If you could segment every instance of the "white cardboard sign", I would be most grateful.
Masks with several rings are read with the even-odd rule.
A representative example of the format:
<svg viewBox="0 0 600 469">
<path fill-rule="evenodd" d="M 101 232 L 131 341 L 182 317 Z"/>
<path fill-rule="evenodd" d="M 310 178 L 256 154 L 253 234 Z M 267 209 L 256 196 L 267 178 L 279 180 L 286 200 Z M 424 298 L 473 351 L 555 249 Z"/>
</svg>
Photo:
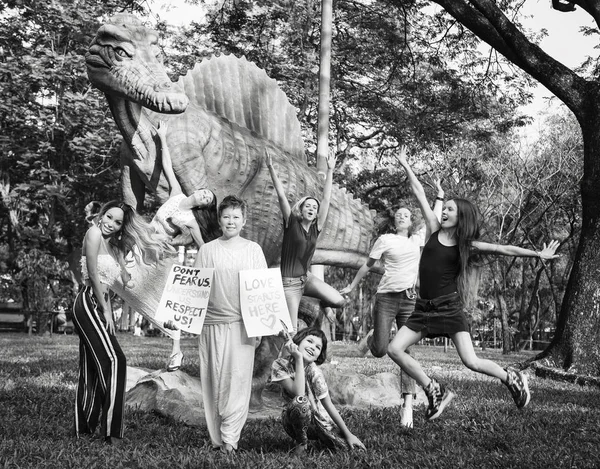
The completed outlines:
<svg viewBox="0 0 600 469">
<path fill-rule="evenodd" d="M 292 330 L 292 325 L 284 294 L 283 286 L 279 267 L 269 269 L 257 269 L 240 271 L 240 299 L 243 319 L 248 337 L 275 335 L 282 330 L 281 320 L 285 323 L 288 330 Z"/>
<path fill-rule="evenodd" d="M 157 321 L 164 322 L 171 320 L 181 331 L 197 334 L 201 333 L 206 314 L 206 310 L 209 300 L 214 270 L 213 268 L 198 268 L 173 265 L 169 274 L 156 314 Z"/>
</svg>

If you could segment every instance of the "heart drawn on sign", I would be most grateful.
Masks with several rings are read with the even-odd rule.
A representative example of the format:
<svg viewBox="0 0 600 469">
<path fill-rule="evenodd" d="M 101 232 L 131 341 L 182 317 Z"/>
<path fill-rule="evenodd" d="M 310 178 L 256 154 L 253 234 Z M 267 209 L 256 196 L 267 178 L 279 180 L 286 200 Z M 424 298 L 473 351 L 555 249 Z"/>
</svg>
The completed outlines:
<svg viewBox="0 0 600 469">
<path fill-rule="evenodd" d="M 263 324 L 270 329 L 274 329 L 273 328 L 276 322 L 276 316 L 272 314 L 267 317 L 261 317 L 261 321 L 262 323 Z"/>
</svg>

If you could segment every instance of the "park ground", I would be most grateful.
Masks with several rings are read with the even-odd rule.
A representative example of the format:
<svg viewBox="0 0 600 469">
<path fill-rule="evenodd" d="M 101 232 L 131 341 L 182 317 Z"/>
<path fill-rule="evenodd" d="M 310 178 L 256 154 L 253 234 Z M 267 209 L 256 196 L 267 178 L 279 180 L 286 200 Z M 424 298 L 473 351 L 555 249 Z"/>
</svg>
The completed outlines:
<svg viewBox="0 0 600 469">
<path fill-rule="evenodd" d="M 529 374 L 532 400 L 528 408 L 517 410 L 508 391 L 497 380 L 482 376 L 465 369 L 452 348 L 417 346 L 413 352 L 428 372 L 451 387 L 458 395 L 441 417 L 431 422 L 424 421 L 424 406 L 416 409 L 413 430 L 400 428 L 400 408 L 341 409 L 348 427 L 366 444 L 367 451 L 336 452 L 314 446 L 301 460 L 290 454 L 292 443 L 276 419 L 248 421 L 243 431 L 238 452 L 230 456 L 211 450 L 207 429 L 190 427 L 159 415 L 132 410 L 127 410 L 125 443 L 118 447 L 106 446 L 100 437 L 74 439 L 72 425 L 77 372 L 78 340 L 76 335 L 29 336 L 16 333 L 2 333 L 0 337 L 0 468 L 203 468 L 398 468 L 600 468 L 600 392 L 597 388 L 541 379 Z M 144 338 L 120 333 L 118 337 L 131 366 L 155 369 L 164 367 L 171 343 L 165 338 Z M 335 344 L 330 351 L 341 368 L 371 375 L 397 369 L 389 359 L 343 357 L 334 352 L 349 349 Z M 187 358 L 182 371 L 198 376 L 197 340 L 187 337 L 181 343 Z M 489 350 L 478 354 L 505 365 L 526 360 L 530 355 L 526 353 L 503 356 L 499 351 Z"/>
</svg>

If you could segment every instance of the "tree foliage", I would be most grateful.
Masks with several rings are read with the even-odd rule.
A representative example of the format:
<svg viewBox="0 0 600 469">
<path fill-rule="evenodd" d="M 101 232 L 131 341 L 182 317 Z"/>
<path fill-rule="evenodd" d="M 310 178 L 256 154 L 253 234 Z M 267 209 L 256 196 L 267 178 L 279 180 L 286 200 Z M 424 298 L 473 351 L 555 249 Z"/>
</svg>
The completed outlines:
<svg viewBox="0 0 600 469">
<path fill-rule="evenodd" d="M 83 208 L 90 201 L 114 198 L 119 177 L 117 151 L 120 140 L 103 98 L 89 86 L 83 57 L 99 25 L 98 18 L 125 9 L 137 9 L 135 3 L 130 1 L 87 2 L 47 1 L 12 1 L 0 2 L 0 183 L 2 202 L 0 209 L 0 237 L 4 246 L 2 259 L 3 271 L 24 282 L 32 277 L 24 274 L 26 267 L 41 278 L 69 278 L 64 263 L 80 242 L 87 225 L 84 221 Z M 25 295 L 26 308 L 29 297 Z"/>
</svg>

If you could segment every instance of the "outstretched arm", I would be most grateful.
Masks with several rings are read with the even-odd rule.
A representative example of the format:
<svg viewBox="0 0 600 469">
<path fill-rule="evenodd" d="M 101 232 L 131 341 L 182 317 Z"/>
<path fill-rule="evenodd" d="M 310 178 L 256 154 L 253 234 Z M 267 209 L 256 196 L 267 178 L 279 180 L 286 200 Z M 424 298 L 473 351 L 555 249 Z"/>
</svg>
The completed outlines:
<svg viewBox="0 0 600 469">
<path fill-rule="evenodd" d="M 357 272 L 353 280 L 350 285 L 341 290 L 340 289 L 340 294 L 345 295 L 349 294 L 353 290 L 369 271 L 371 267 L 375 264 L 376 260 L 377 259 L 369 258 L 360 268 Z"/>
<path fill-rule="evenodd" d="M 172 166 L 172 163 L 166 139 L 166 137 L 168 126 L 166 121 L 159 121 L 158 126 L 154 129 L 161 143 L 161 160 L 163 171 L 169 185 L 169 197 L 173 197 L 182 193 L 181 187 L 175 176 Z"/>
<path fill-rule="evenodd" d="M 355 446 L 361 449 L 366 449 L 364 445 L 355 435 L 350 432 L 341 416 L 332 402 L 328 393 L 324 398 L 320 399 L 320 401 L 327 412 L 338 427 L 352 450 Z"/>
<path fill-rule="evenodd" d="M 291 214 L 291 208 L 287 199 L 284 188 L 282 184 L 277 175 L 273 166 L 271 154 L 269 152 L 267 148 L 265 150 L 266 163 L 278 197 L 280 207 L 286 226 L 288 221 Z"/>
<path fill-rule="evenodd" d="M 560 257 L 555 252 L 559 246 L 559 242 L 556 240 L 552 240 L 547 246 L 544 242 L 542 251 L 537 251 L 512 245 L 503 245 L 488 243 L 480 241 L 473 241 L 472 244 L 475 248 L 483 252 L 492 254 L 519 257 L 538 257 L 547 260 L 554 259 Z"/>
<path fill-rule="evenodd" d="M 397 158 L 398 162 L 402 165 L 406 172 L 411 189 L 416 198 L 425 221 L 426 225 L 426 239 L 428 239 L 431 234 L 439 229 L 440 224 L 428 203 L 424 189 L 422 185 L 412 170 L 407 161 L 406 154 L 406 145 L 401 145 L 400 152 Z"/>
<path fill-rule="evenodd" d="M 325 225 L 330 205 L 333 182 L 333 171 L 335 166 L 336 158 L 334 153 L 327 158 L 327 172 L 323 195 L 319 209 L 317 230 L 321 231 Z"/>
</svg>

